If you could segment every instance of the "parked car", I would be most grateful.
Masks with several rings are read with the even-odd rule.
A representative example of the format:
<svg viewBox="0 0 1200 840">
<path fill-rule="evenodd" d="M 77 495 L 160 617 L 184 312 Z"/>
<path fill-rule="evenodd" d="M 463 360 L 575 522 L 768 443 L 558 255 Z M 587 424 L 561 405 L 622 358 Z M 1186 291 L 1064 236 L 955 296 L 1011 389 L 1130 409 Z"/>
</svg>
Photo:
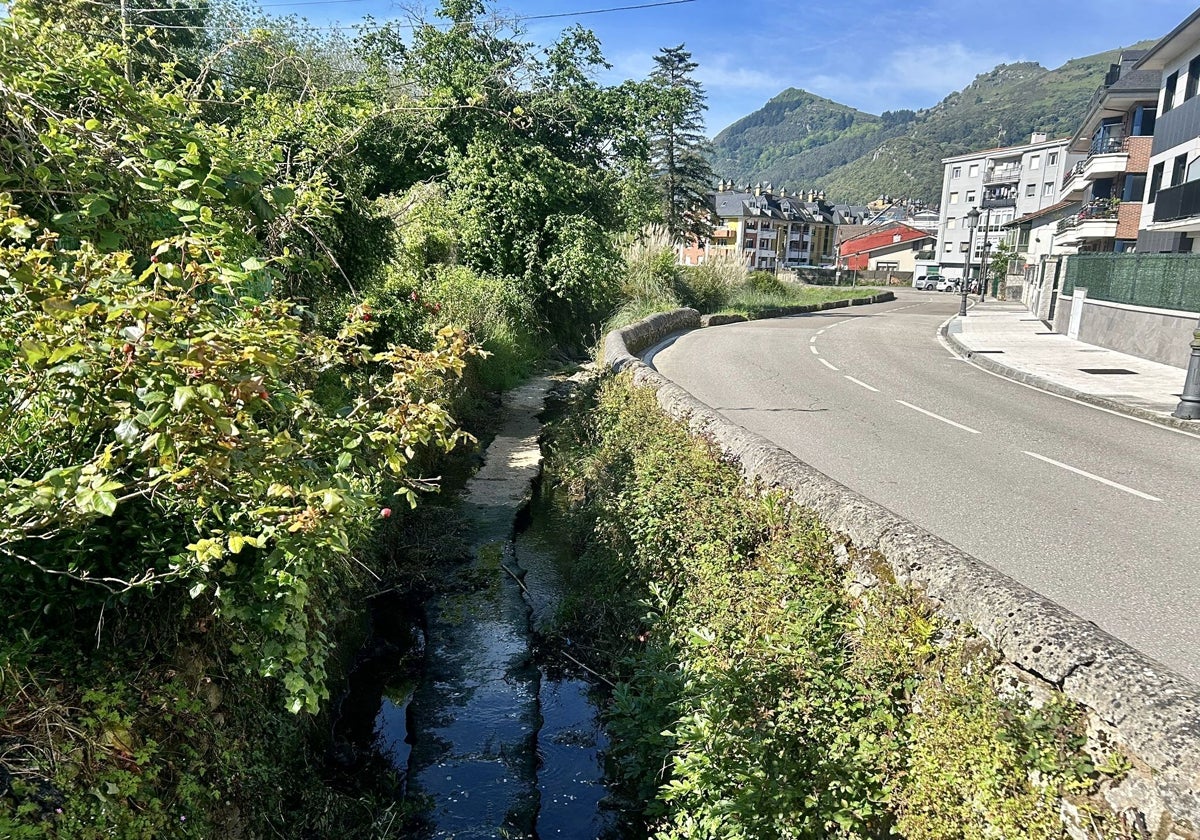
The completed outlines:
<svg viewBox="0 0 1200 840">
<path fill-rule="evenodd" d="M 915 279 L 913 285 L 916 290 L 934 290 L 940 278 L 936 275 L 926 275 Z"/>
<path fill-rule="evenodd" d="M 946 278 L 941 278 L 936 285 L 936 291 L 955 291 L 958 286 L 958 281 Z"/>
</svg>

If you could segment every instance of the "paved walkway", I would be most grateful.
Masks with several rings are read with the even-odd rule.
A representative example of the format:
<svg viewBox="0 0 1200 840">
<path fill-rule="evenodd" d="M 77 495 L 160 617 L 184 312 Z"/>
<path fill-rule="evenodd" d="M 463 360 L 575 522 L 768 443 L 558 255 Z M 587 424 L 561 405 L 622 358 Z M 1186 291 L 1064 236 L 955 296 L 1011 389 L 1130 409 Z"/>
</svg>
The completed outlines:
<svg viewBox="0 0 1200 840">
<path fill-rule="evenodd" d="M 1040 388 L 1167 425 L 1200 431 L 1200 421 L 1185 421 L 1169 416 L 1177 407 L 1186 369 L 1159 363 L 1078 341 L 1053 332 L 1022 305 L 997 301 L 973 305 L 966 317 L 955 317 L 945 326 L 945 336 L 956 349 L 984 368 Z"/>
</svg>

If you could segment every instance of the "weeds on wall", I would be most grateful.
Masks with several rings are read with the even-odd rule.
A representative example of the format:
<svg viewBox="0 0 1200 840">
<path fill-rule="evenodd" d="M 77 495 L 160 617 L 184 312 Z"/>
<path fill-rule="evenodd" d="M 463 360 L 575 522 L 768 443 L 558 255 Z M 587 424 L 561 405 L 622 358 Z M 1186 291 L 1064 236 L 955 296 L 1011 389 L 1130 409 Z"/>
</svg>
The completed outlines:
<svg viewBox="0 0 1200 840">
<path fill-rule="evenodd" d="M 549 468 L 570 512 L 576 555 L 572 597 L 562 606 L 561 627 L 616 683 L 610 711 L 611 767 L 642 814 L 648 834 L 662 840 L 689 838 L 983 838 L 1063 836 L 1058 804 L 1064 795 L 1084 803 L 1100 777 L 1083 748 L 1081 715 L 1063 699 L 1036 707 L 1021 690 L 1001 697 L 994 686 L 994 659 L 980 640 L 944 628 L 918 593 L 888 583 L 885 567 L 866 577 L 879 585 L 852 585 L 850 564 L 838 560 L 827 529 L 780 494 L 746 487 L 735 467 L 660 412 L 653 393 L 619 377 L 596 387 L 555 431 Z"/>
</svg>

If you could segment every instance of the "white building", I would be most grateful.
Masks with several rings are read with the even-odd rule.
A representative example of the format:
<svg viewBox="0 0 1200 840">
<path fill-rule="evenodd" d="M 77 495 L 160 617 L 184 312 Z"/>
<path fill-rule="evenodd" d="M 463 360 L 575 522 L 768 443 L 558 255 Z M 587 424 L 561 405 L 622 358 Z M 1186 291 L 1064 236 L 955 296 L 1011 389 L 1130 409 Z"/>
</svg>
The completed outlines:
<svg viewBox="0 0 1200 840">
<path fill-rule="evenodd" d="M 994 249 L 1005 237 L 1004 225 L 1024 215 L 1037 212 L 1058 202 L 1063 173 L 1070 170 L 1082 156 L 1068 151 L 1068 139 L 1047 140 L 1046 135 L 1034 133 L 1029 144 L 987 150 L 943 159 L 944 173 L 938 230 L 938 263 L 943 277 L 963 278 L 970 238 L 967 215 L 975 207 L 981 211 L 974 239 L 974 250 L 970 256 L 971 266 L 977 267 L 983 255 L 985 238 L 990 249 Z"/>
</svg>

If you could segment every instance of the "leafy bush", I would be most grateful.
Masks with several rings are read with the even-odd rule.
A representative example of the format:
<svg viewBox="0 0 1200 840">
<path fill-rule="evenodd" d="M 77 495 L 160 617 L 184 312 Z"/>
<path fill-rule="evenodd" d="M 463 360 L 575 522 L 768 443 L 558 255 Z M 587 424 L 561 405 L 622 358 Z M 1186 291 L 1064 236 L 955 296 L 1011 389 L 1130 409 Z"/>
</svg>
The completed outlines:
<svg viewBox="0 0 1200 840">
<path fill-rule="evenodd" d="M 0 198 L 0 266 L 4 266 L 0 318 L 0 395 L 5 421 L 0 434 L 0 554 L 9 560 L 0 570 L 5 587 L 24 590 L 32 608 L 54 611 L 68 591 L 76 607 L 135 590 L 184 587 L 203 609 L 238 627 L 238 649 L 260 674 L 282 678 L 293 709 L 314 711 L 326 695 L 324 661 L 330 643 L 322 632 L 321 583 L 376 517 L 383 499 L 395 492 L 414 502 L 423 482 L 407 470 L 419 447 L 451 448 L 462 436 L 437 401 L 472 351 L 461 332 L 441 331 L 429 352 L 396 347 L 373 353 L 362 341 L 374 330 L 369 309 L 360 306 L 333 339 L 305 332 L 290 301 L 251 297 L 256 271 L 203 260 L 207 243 L 187 237 L 158 243 L 145 270 L 135 276 L 131 254 L 56 249 L 56 238 Z M 324 371 L 341 376 L 341 400 L 323 405 L 312 397 L 311 384 Z"/>
<path fill-rule="evenodd" d="M 652 389 L 634 389 L 623 375 L 600 386 L 586 413 L 569 419 L 555 431 L 550 468 L 571 507 L 572 534 L 579 556 L 570 578 L 576 595 L 564 603 L 559 629 L 592 655 L 593 666 L 614 676 L 609 760 L 656 838 L 880 838 L 901 835 L 918 840 L 1063 835 L 1058 805 L 1065 795 L 1087 810 L 1098 779 L 1083 749 L 1079 711 L 1061 696 L 1036 708 L 1022 691 L 1000 695 L 993 681 L 995 660 L 969 635 L 947 646 L 947 633 L 919 593 L 896 586 L 883 563 L 873 563 L 881 585 L 850 595 L 847 570 L 836 558 L 823 526 L 780 494 L 747 487 L 736 469 L 660 411 Z"/>
</svg>

